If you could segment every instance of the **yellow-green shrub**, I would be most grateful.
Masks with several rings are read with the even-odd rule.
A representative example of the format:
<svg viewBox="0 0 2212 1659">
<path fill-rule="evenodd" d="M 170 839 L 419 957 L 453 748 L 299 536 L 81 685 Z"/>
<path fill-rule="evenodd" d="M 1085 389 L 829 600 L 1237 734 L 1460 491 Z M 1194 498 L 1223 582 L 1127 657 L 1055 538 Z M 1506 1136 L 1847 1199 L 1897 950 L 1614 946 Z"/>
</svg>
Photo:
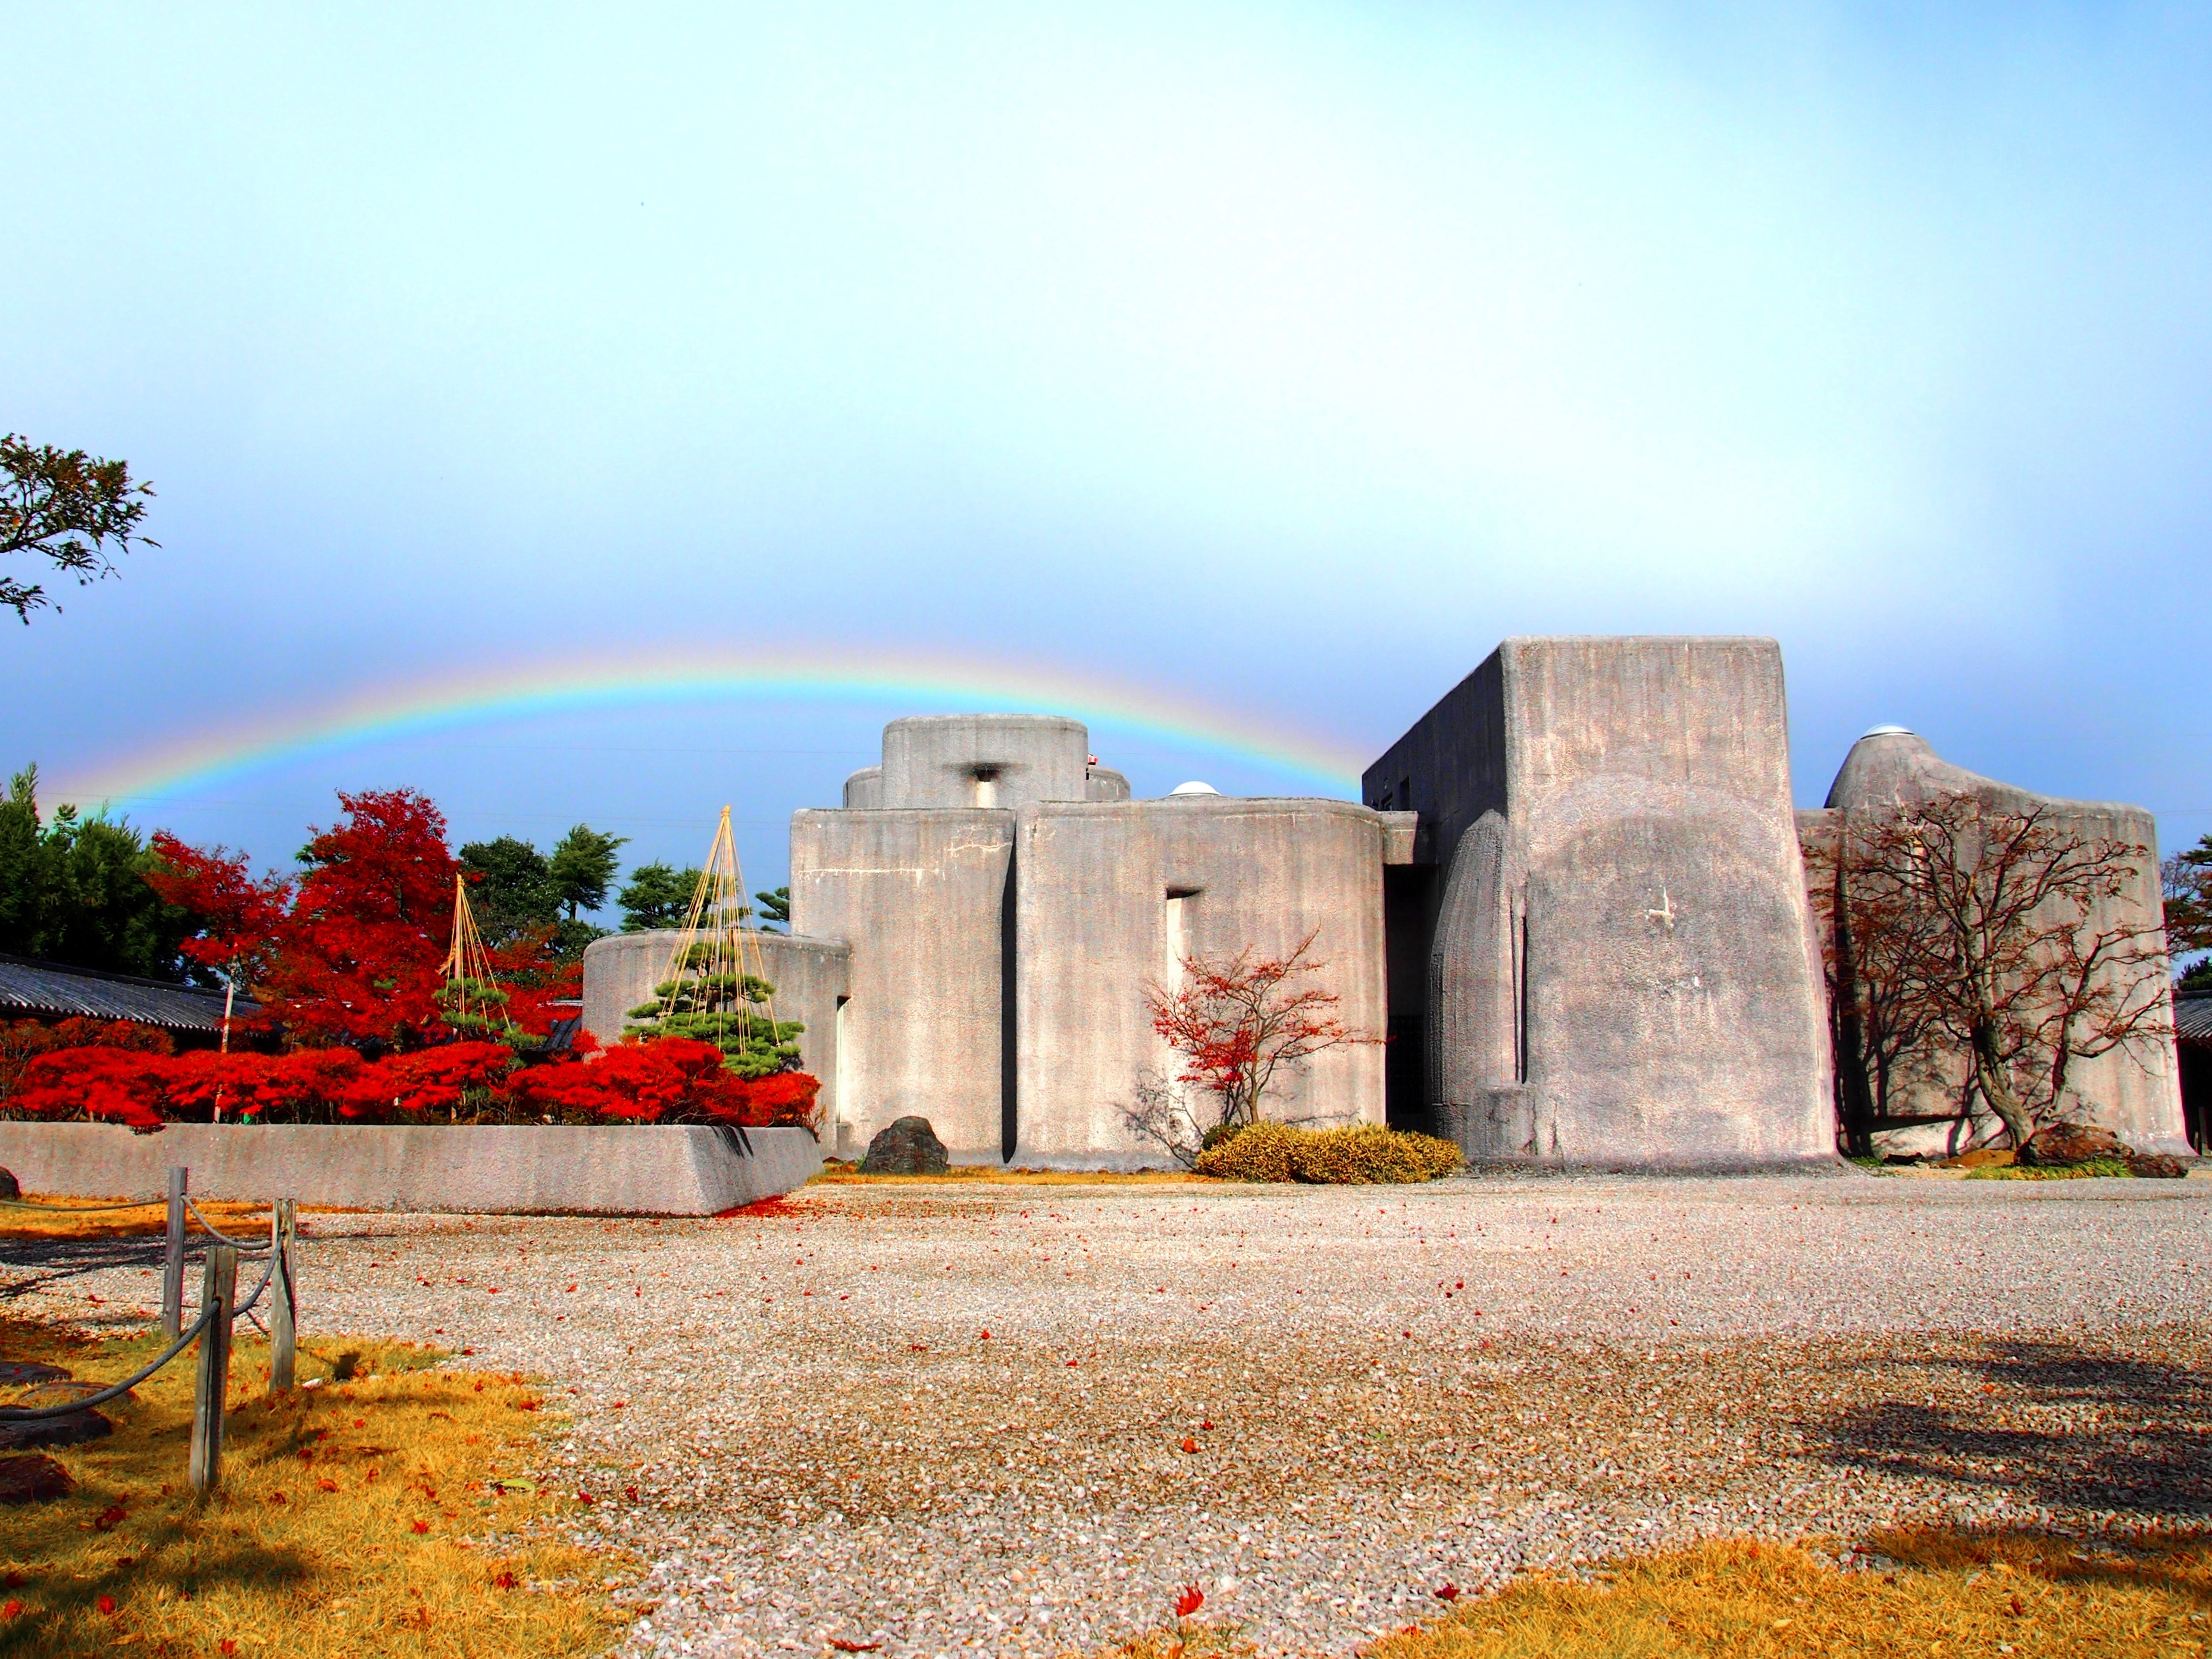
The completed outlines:
<svg viewBox="0 0 2212 1659">
<path fill-rule="evenodd" d="M 1331 1130 L 1312 1131 L 1263 1121 L 1248 1127 L 1201 1154 L 1194 1165 L 1200 1174 L 1241 1181 L 1354 1184 L 1421 1182 L 1451 1174 L 1461 1166 L 1462 1156 L 1456 1144 L 1434 1137 L 1365 1124 Z"/>
</svg>

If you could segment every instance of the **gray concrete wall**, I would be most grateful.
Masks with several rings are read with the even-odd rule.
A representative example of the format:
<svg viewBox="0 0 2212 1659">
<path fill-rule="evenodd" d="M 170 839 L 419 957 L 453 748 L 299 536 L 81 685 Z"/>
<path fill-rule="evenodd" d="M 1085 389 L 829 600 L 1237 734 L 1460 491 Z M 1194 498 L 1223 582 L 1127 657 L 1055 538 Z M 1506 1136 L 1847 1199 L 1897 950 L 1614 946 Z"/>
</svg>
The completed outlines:
<svg viewBox="0 0 2212 1659">
<path fill-rule="evenodd" d="M 1510 639 L 1366 772 L 1363 789 L 1370 805 L 1415 810 L 1443 877 L 1425 896 L 1430 972 L 1420 993 L 1433 1120 L 1478 1159 L 1656 1168 L 1767 1166 L 1833 1159 L 1824 999 L 1809 955 L 1806 896 L 1790 799 L 1779 647 L 1763 639 Z M 1416 1012 L 1394 1000 L 1394 1020 Z"/>
<path fill-rule="evenodd" d="M 1006 1146 L 1001 1079 L 1010 1057 L 1001 1030 L 1002 982 L 1009 945 L 1004 928 L 1015 815 L 1000 810 L 885 810 L 878 811 L 802 811 L 793 816 L 791 840 L 792 921 L 796 933 L 850 945 L 849 991 L 838 1036 L 837 1115 L 826 1136 L 842 1154 L 863 1151 L 876 1131 L 908 1113 L 928 1117 L 956 1162 L 998 1164 Z"/>
<path fill-rule="evenodd" d="M 778 1021 L 798 1021 L 805 1027 L 799 1038 L 800 1066 L 823 1085 L 817 1103 L 824 1126 L 836 1122 L 837 1006 L 849 993 L 849 948 L 839 941 L 767 931 L 743 935 L 748 971 L 757 971 L 775 987 L 773 1011 Z M 587 945 L 583 960 L 583 1026 L 605 1044 L 621 1040 L 628 1011 L 653 999 L 654 987 L 665 980 L 681 930 L 649 930 L 610 935 Z M 759 954 L 759 967 L 752 967 L 756 949 Z"/>
<path fill-rule="evenodd" d="M 1089 735 L 1081 722 L 1054 715 L 974 714 L 908 718 L 893 721 L 884 728 L 880 805 L 885 809 L 988 807 L 1006 810 L 1035 800 L 1085 800 Z"/>
<path fill-rule="evenodd" d="M 162 1197 L 170 1165 L 186 1166 L 194 1195 L 250 1202 L 290 1195 L 304 1203 L 361 1209 L 473 1212 L 708 1215 L 793 1190 L 819 1170 L 823 1155 L 813 1137 L 800 1127 L 728 1131 L 688 1126 L 527 1127 L 173 1125 L 144 1136 L 112 1125 L 0 1122 L 0 1165 L 15 1171 L 26 1193 L 119 1200 Z M 302 1272 L 313 1275 L 312 1252 Z"/>
<path fill-rule="evenodd" d="M 848 810 L 874 810 L 883 805 L 883 768 L 878 765 L 856 770 L 846 780 L 842 792 L 842 805 Z"/>
<path fill-rule="evenodd" d="M 1351 803 L 1316 799 L 1245 799 L 1211 795 L 1118 804 L 1031 804 L 1015 815 L 1015 1117 L 1019 1134 L 1012 1161 L 1024 1166 L 1127 1167 L 1165 1164 L 1165 1154 L 1132 1136 L 1119 1112 L 1146 1072 L 1172 1077 L 1178 1062 L 1151 1028 L 1143 992 L 1177 974 L 1175 929 L 1184 955 L 1228 957 L 1248 946 L 1264 955 L 1285 955 L 1310 929 L 1320 929 L 1316 957 L 1329 964 L 1322 981 L 1343 999 L 1337 1012 L 1354 1030 L 1384 1034 L 1382 869 L 1386 826 L 1377 815 Z M 1384 1060 L 1381 1046 L 1358 1046 L 1318 1055 L 1303 1073 L 1288 1073 L 1266 1109 L 1269 1116 L 1382 1121 Z"/>
<path fill-rule="evenodd" d="M 1100 765 L 1089 768 L 1084 799 L 1096 803 L 1126 801 L 1131 799 L 1131 787 L 1126 776 L 1114 769 Z"/>
<path fill-rule="evenodd" d="M 1990 779 L 1943 761 L 1923 738 L 1906 731 L 1877 731 L 1861 738 L 1849 752 L 1832 787 L 1826 805 L 1848 819 L 1903 801 L 1925 800 L 1942 793 L 1973 794 L 1994 810 L 2017 814 L 2040 811 L 2084 838 L 2112 838 L 2146 848 L 2126 891 L 2094 907 L 2093 927 L 2154 927 L 2162 915 L 2154 815 L 2129 805 L 2053 798 Z M 2182 1111 L 2178 1060 L 2170 1038 L 2140 1052 L 2118 1052 L 2073 1063 L 2069 1081 L 2076 1104 L 2067 1115 L 2103 1126 L 2140 1148 L 2191 1157 Z M 1885 1151 L 1940 1151 L 1943 1129 L 1901 1130 L 1881 1138 Z M 1902 1103 L 1910 1110 L 1942 1111 L 1956 1094 L 1933 1085 Z M 1962 1056 L 1948 1066 L 1948 1073 L 1962 1081 L 1966 1067 Z"/>
</svg>

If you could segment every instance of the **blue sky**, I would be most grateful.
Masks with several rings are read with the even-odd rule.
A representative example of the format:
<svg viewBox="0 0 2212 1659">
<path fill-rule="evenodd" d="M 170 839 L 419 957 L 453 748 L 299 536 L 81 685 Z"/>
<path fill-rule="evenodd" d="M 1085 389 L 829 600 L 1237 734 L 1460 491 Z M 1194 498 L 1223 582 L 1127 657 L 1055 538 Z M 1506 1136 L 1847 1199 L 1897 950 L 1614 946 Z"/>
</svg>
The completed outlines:
<svg viewBox="0 0 2212 1659">
<path fill-rule="evenodd" d="M 1019 656 L 1214 702 L 1376 752 L 1509 633 L 1771 633 L 1787 653 L 1798 797 L 1817 802 L 1852 737 L 1877 720 L 1911 725 L 1955 762 L 2040 789 L 2150 805 L 2169 848 L 2212 828 L 2200 667 L 2212 465 L 2212 24 L 2203 9 L 1180 4 L 293 9 L 15 7 L 0 17 L 13 234 L 0 242 L 0 427 L 129 459 L 157 485 L 156 550 L 0 641 L 7 763 L 65 775 L 110 756 L 478 664 L 757 641 Z M 757 702 L 500 725 L 320 759 L 121 811 L 281 861 L 342 787 L 415 784 L 449 805 L 458 833 L 553 836 L 580 817 L 633 835 L 636 854 L 696 859 L 723 800 L 736 801 L 749 872 L 781 880 L 789 809 L 828 802 L 898 707 Z M 1194 775 L 1250 792 L 1283 786 L 1238 757 L 1100 735 L 1146 793 Z"/>
</svg>

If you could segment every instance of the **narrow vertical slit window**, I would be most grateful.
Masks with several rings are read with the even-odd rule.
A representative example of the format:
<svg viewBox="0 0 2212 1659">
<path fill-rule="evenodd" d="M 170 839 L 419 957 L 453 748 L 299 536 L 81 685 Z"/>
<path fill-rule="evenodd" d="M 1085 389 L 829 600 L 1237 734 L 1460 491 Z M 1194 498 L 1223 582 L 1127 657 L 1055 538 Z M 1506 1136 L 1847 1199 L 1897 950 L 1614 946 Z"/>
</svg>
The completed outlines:
<svg viewBox="0 0 2212 1659">
<path fill-rule="evenodd" d="M 1164 964 L 1164 981 L 1170 986 L 1180 984 L 1183 971 L 1182 963 L 1191 952 L 1190 933 L 1190 909 L 1197 899 L 1199 889 L 1168 888 L 1165 894 L 1164 910 L 1165 957 Z"/>
<path fill-rule="evenodd" d="M 1519 917 L 1515 964 L 1515 1042 L 1516 1082 L 1526 1084 L 1528 1075 L 1528 919 L 1525 909 Z"/>
<path fill-rule="evenodd" d="M 850 1066 L 848 1061 L 848 1014 L 850 997 L 840 996 L 836 1000 L 832 1032 L 834 1055 L 832 1063 L 833 1106 L 836 1120 L 832 1129 L 831 1144 L 842 1154 L 853 1140 L 854 1114 L 849 1094 Z"/>
</svg>

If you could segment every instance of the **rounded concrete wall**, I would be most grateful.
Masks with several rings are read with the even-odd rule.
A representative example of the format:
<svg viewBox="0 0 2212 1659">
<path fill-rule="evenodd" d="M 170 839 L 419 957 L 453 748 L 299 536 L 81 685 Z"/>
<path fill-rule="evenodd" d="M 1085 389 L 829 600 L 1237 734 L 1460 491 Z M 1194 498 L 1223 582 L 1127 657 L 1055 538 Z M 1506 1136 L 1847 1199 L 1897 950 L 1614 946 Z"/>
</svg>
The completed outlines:
<svg viewBox="0 0 2212 1659">
<path fill-rule="evenodd" d="M 848 810 L 873 810 L 882 806 L 883 769 L 878 765 L 856 770 L 845 781 L 842 794 L 842 806 Z"/>
<path fill-rule="evenodd" d="M 1826 806 L 1848 818 L 1892 811 L 1899 801 L 1925 801 L 1947 793 L 1976 797 L 1990 810 L 2013 814 L 2037 813 L 2087 840 L 2104 838 L 2140 845 L 2147 850 L 2124 890 L 2094 905 L 2089 925 L 2100 929 L 2154 928 L 2161 919 L 2155 820 L 2148 811 L 2129 805 L 2051 797 L 1983 776 L 1942 760 L 1925 738 L 1907 730 L 1875 730 L 1854 743 L 1831 788 Z M 2069 1069 L 2069 1116 L 2081 1116 L 2143 1149 L 2191 1155 L 2180 1102 L 2178 1059 L 2171 1041 L 2077 1060 Z M 1948 1112 L 1966 1073 L 1965 1055 L 1955 1052 L 1940 1067 L 1941 1081 L 1926 1081 L 1892 1108 L 1896 1114 Z M 1887 1132 L 1878 1143 L 1884 1151 L 1931 1152 L 1948 1146 L 1948 1124 Z"/>
<path fill-rule="evenodd" d="M 849 947 L 842 942 L 775 933 L 747 933 L 747 960 L 756 943 L 760 950 L 763 975 L 775 987 L 775 1012 L 779 1021 L 798 1021 L 805 1027 L 799 1038 L 801 1068 L 821 1081 L 822 1121 L 836 1122 L 837 1007 L 849 992 Z M 606 1045 L 621 1040 L 628 1010 L 652 1000 L 654 986 L 664 979 L 681 930 L 651 930 L 614 934 L 591 943 L 584 955 L 583 1027 Z"/>
</svg>

